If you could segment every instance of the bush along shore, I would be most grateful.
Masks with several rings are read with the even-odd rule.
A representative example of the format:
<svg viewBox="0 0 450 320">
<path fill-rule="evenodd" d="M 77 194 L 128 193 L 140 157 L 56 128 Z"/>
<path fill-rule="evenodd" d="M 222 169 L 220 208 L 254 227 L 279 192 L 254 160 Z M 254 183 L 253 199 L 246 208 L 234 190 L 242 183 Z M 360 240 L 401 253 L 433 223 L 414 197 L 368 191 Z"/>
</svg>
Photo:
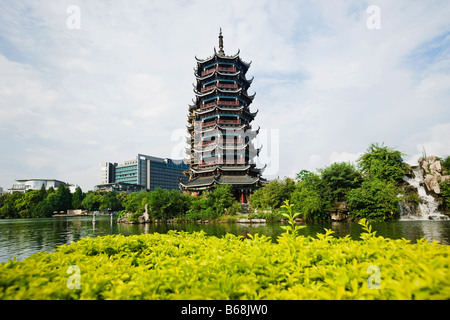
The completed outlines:
<svg viewBox="0 0 450 320">
<path fill-rule="evenodd" d="M 207 236 L 204 232 L 189 233 L 172 231 L 166 234 L 146 234 L 129 236 L 111 235 L 92 238 L 84 238 L 77 242 L 59 247 L 52 253 L 39 252 L 20 262 L 14 259 L 0 265 L 0 299 L 94 299 L 98 300 L 107 299 L 182 299 L 253 299 L 378 299 L 382 300 L 399 299 L 450 299 L 450 247 L 422 239 L 413 244 L 404 239 L 394 240 L 377 236 L 365 219 L 359 220 L 364 229 L 360 241 L 347 238 L 334 238 L 331 229 L 314 237 L 299 236 L 291 205 L 287 204 L 285 215 L 289 222 L 285 227 L 285 231 L 275 244 L 267 237 L 256 234 L 245 237 L 228 234 L 222 237 Z"/>
</svg>

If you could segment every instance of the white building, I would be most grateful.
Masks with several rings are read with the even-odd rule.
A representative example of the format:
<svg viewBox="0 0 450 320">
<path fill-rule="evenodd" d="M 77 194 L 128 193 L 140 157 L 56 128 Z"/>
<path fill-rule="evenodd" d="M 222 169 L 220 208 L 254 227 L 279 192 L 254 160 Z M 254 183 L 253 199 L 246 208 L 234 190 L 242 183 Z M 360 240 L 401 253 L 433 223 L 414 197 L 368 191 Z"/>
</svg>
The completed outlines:
<svg viewBox="0 0 450 320">
<path fill-rule="evenodd" d="M 15 184 L 9 189 L 8 190 L 10 193 L 15 192 L 25 192 L 28 190 L 40 190 L 42 186 L 43 184 L 46 190 L 47 190 L 51 187 L 52 187 L 56 190 L 60 184 L 66 185 L 67 186 L 68 184 L 62 181 L 54 179 L 17 179 L 17 184 Z"/>
</svg>

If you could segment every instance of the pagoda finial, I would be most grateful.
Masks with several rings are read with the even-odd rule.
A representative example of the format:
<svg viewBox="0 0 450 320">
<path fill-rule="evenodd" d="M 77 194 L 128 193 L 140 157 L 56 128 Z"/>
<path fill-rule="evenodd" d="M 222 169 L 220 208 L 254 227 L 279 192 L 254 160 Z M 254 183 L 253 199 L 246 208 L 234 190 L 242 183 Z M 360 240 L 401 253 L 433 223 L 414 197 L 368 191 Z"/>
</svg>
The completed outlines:
<svg viewBox="0 0 450 320">
<path fill-rule="evenodd" d="M 223 41 L 222 30 L 220 27 L 219 38 L 219 50 L 218 54 L 220 55 L 224 55 L 223 45 Z"/>
</svg>

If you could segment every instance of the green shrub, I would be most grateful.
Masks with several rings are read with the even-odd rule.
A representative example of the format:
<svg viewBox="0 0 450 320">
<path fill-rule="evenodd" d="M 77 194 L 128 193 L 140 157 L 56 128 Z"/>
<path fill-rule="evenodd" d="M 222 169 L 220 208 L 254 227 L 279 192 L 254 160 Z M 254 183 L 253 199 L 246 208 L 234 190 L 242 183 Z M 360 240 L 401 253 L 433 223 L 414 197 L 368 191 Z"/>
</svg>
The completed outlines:
<svg viewBox="0 0 450 320">
<path fill-rule="evenodd" d="M 359 167 L 364 174 L 371 178 L 391 182 L 395 184 L 399 183 L 409 170 L 407 165 L 403 160 L 404 154 L 397 150 L 384 146 L 384 144 L 372 143 L 368 148 L 365 154 L 360 157 L 357 162 Z"/>
<path fill-rule="evenodd" d="M 445 157 L 447 158 L 441 160 L 442 170 L 443 168 L 443 174 L 445 175 L 450 174 L 450 156 Z"/>
<path fill-rule="evenodd" d="M 400 190 L 395 187 L 394 183 L 376 179 L 370 179 L 363 182 L 360 188 L 350 190 L 347 195 L 348 207 L 353 217 L 358 218 L 366 218 L 373 221 L 387 221 L 399 219 L 400 211 L 399 203 L 401 199 L 398 195 L 400 194 Z"/>
<path fill-rule="evenodd" d="M 353 164 L 345 162 L 341 162 L 339 163 L 334 163 L 322 170 L 321 178 L 327 190 L 328 201 L 333 202 L 331 203 L 344 201 L 347 193 L 352 189 L 355 189 L 361 186 L 362 181 L 362 177 L 360 172 L 356 168 Z"/>
<path fill-rule="evenodd" d="M 450 299 L 450 247 L 422 239 L 413 244 L 404 239 L 396 240 L 377 237 L 366 222 L 362 221 L 364 231 L 359 242 L 348 237 L 334 238 L 330 230 L 314 238 L 283 233 L 275 244 L 270 238 L 256 234 L 245 238 L 228 234 L 221 238 L 207 235 L 203 232 L 190 233 L 182 232 L 157 233 L 128 236 L 111 235 L 94 238 L 85 238 L 69 245 L 60 246 L 52 253 L 37 253 L 22 261 L 11 260 L 7 263 L 0 264 L 0 299 L 254 299 Z M 70 266 L 78 266 L 80 288 L 73 288 L 72 275 L 67 273 Z M 370 285 L 374 265 L 380 270 L 379 290 Z"/>
<path fill-rule="evenodd" d="M 450 209 L 450 181 L 448 180 L 444 181 L 443 181 L 439 184 L 441 189 L 441 195 L 444 199 L 446 208 L 449 209 Z"/>
<path fill-rule="evenodd" d="M 212 208 L 208 207 L 204 209 L 202 209 L 199 211 L 191 209 L 186 213 L 185 218 L 187 220 L 213 220 L 218 218 L 219 216 Z"/>
<path fill-rule="evenodd" d="M 299 182 L 291 196 L 292 203 L 295 203 L 294 210 L 301 212 L 303 218 L 308 219 L 314 219 L 325 218 L 327 217 L 325 213 L 324 209 L 326 205 L 325 201 L 315 189 L 310 186 L 306 185 L 302 182 Z"/>
</svg>

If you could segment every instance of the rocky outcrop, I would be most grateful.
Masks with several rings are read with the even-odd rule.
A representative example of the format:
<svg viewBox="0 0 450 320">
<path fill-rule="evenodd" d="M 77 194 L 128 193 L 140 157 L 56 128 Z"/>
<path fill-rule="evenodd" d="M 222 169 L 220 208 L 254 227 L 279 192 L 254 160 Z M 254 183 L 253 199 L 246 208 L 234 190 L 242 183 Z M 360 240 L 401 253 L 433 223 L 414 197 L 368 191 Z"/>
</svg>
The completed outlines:
<svg viewBox="0 0 450 320">
<path fill-rule="evenodd" d="M 151 222 L 148 211 L 148 204 L 145 204 L 145 212 L 141 215 L 139 215 L 136 220 L 136 214 L 128 213 L 124 216 L 120 218 L 117 219 L 117 223 L 134 224 L 140 224 L 147 223 Z"/>
<path fill-rule="evenodd" d="M 420 160 L 419 165 L 424 171 L 424 183 L 426 188 L 428 192 L 431 192 L 437 195 L 441 194 L 439 183 L 446 180 L 450 180 L 450 175 L 444 175 L 443 169 L 439 159 L 435 156 L 430 156 Z"/>
<path fill-rule="evenodd" d="M 329 212 L 331 220 L 334 221 L 344 221 L 348 219 L 349 211 L 347 206 L 347 202 L 336 202 L 333 209 L 328 209 L 324 211 Z"/>
</svg>

